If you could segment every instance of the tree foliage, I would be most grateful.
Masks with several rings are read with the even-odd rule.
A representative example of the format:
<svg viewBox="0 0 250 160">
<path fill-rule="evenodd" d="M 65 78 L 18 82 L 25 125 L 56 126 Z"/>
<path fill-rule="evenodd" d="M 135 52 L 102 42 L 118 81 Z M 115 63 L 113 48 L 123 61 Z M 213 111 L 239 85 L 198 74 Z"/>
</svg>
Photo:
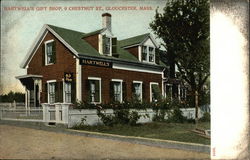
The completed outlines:
<svg viewBox="0 0 250 160">
<path fill-rule="evenodd" d="M 167 55 L 177 66 L 182 78 L 190 85 L 193 92 L 193 94 L 196 90 L 200 94 L 203 86 L 210 74 L 209 67 L 209 4 L 208 0 L 169 0 L 163 10 L 163 13 L 159 13 L 158 8 L 156 11 L 155 17 L 150 26 L 156 35 L 163 40 L 162 46 L 164 46 L 167 52 Z"/>
<path fill-rule="evenodd" d="M 20 102 L 24 102 L 25 100 L 25 94 L 23 93 L 10 91 L 8 94 L 6 94 L 0 95 L 0 102 L 15 102 L 13 101 Z"/>
</svg>

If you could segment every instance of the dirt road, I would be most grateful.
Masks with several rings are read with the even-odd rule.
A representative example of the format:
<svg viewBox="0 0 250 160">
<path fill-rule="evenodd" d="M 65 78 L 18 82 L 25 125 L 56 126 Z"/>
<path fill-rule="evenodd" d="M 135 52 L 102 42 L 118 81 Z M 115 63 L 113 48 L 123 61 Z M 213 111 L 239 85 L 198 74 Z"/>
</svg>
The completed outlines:
<svg viewBox="0 0 250 160">
<path fill-rule="evenodd" d="M 137 144 L 133 144 L 128 142 L 123 142 L 112 140 L 81 136 L 50 132 L 46 131 L 27 128 L 12 126 L 4 125 L 0 125 L 0 159 L 109 159 L 150 159 L 154 158 L 159 159 L 206 159 L 210 158 L 208 154 L 185 151 L 174 149 L 169 149 L 156 147 Z"/>
</svg>

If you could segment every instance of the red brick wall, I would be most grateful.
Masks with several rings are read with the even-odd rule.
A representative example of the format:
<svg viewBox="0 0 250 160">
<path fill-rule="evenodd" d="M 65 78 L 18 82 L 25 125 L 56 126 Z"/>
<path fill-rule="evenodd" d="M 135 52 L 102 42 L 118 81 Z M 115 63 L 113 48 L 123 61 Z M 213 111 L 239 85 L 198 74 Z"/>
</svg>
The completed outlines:
<svg viewBox="0 0 250 160">
<path fill-rule="evenodd" d="M 86 66 L 82 66 L 82 90 L 83 96 L 82 94 L 82 99 L 86 101 L 87 99 L 87 94 L 83 94 L 85 93 L 89 93 L 87 91 L 87 81 L 88 77 L 97 77 L 101 78 L 102 82 L 101 81 L 102 89 L 102 103 L 106 103 L 110 101 L 110 83 L 111 79 L 122 79 L 125 83 L 126 81 L 127 96 L 127 100 L 131 99 L 132 95 L 132 85 L 133 81 L 143 81 L 144 87 L 145 89 L 144 96 L 149 103 L 150 99 L 150 82 L 155 82 L 159 83 L 159 86 L 161 90 L 162 84 L 162 75 L 158 74 L 146 73 L 142 72 L 138 72 L 122 70 L 100 67 L 90 66 L 84 65 Z"/>
<path fill-rule="evenodd" d="M 27 70 L 27 74 L 43 75 L 42 82 L 42 83 L 41 103 L 45 103 L 45 84 L 47 80 L 53 80 L 62 81 L 62 80 L 64 76 L 64 72 L 69 72 L 73 73 L 75 79 L 76 64 L 76 60 L 71 52 L 55 37 L 49 32 L 45 37 L 43 41 L 37 50 L 35 54 L 29 64 Z M 43 57 L 43 52 L 42 45 L 43 47 L 45 41 L 52 40 L 50 39 L 54 39 L 56 42 L 56 63 L 54 64 L 45 66 L 43 63 L 44 62 Z"/>
<path fill-rule="evenodd" d="M 139 46 L 134 46 L 136 47 L 127 48 L 126 50 L 132 54 L 136 57 L 139 58 L 138 47 Z"/>
<path fill-rule="evenodd" d="M 98 51 L 99 49 L 99 47 L 98 42 L 99 42 L 98 38 L 98 34 L 95 34 L 97 35 L 93 35 L 85 38 L 83 39 L 88 42 L 90 45 Z"/>
</svg>

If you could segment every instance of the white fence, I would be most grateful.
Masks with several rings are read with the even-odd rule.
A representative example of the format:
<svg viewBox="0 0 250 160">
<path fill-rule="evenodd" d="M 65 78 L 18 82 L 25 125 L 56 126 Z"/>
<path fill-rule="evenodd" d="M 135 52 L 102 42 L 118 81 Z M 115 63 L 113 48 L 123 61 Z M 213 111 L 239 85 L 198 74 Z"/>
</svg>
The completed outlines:
<svg viewBox="0 0 250 160">
<path fill-rule="evenodd" d="M 43 109 L 41 108 L 31 108 L 27 109 L 23 108 L 1 108 L 0 111 L 0 119 L 5 120 L 10 120 L 25 121 L 42 122 L 43 120 Z"/>
<path fill-rule="evenodd" d="M 14 101 L 13 103 L 5 102 L 1 102 L 0 104 L 0 108 L 12 108 L 25 107 L 25 103 L 21 102 L 16 102 Z"/>
<path fill-rule="evenodd" d="M 64 125 L 68 127 L 72 127 L 77 124 L 81 123 L 83 119 L 84 124 L 89 125 L 95 125 L 103 123 L 99 117 L 98 117 L 96 109 L 74 109 L 70 107 L 70 104 L 64 103 L 56 103 L 52 105 L 50 104 L 44 103 L 41 108 L 30 108 L 26 109 L 8 108 L 1 108 L 0 119 L 7 120 L 33 121 L 43 122 L 46 124 L 56 124 L 56 125 L 60 124 Z M 151 122 L 156 113 L 153 109 L 130 109 L 130 111 L 137 111 L 140 116 L 138 123 L 142 123 Z M 195 108 L 181 108 L 183 115 L 189 119 L 195 119 Z M 113 114 L 113 109 L 106 109 L 101 111 L 106 114 Z M 203 113 L 200 109 L 197 116 L 201 119 Z M 166 116 L 165 118 L 167 118 L 167 114 Z"/>
<path fill-rule="evenodd" d="M 62 124 L 66 125 L 68 124 L 68 120 L 69 112 L 68 114 L 69 105 L 71 104 L 63 103 L 56 103 L 52 105 L 44 103 L 43 105 L 42 103 L 43 111 L 43 122 L 45 122 L 47 124 Z"/>
</svg>

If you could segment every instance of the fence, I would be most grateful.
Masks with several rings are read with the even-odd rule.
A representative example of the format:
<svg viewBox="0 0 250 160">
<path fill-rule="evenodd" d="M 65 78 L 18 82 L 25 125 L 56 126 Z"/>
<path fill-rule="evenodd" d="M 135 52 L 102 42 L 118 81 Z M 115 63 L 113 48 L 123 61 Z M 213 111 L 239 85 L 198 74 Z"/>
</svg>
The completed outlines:
<svg viewBox="0 0 250 160">
<path fill-rule="evenodd" d="M 71 127 L 82 122 L 82 120 L 84 120 L 84 124 L 89 125 L 94 125 L 101 124 L 102 122 L 100 118 L 98 117 L 96 109 L 74 109 L 69 106 L 72 104 L 62 103 L 56 103 L 52 105 L 50 104 L 44 103 L 43 105 L 42 103 L 42 108 L 30 108 L 26 109 L 24 108 L 20 109 L 16 108 L 1 108 L 0 117 L 0 119 L 7 120 L 33 121 L 36 121 L 43 122 L 46 124 L 56 124 L 56 125 L 60 124 L 64 125 L 68 127 Z M 139 121 L 138 119 L 138 123 L 142 123 L 151 122 L 156 113 L 151 109 L 130 109 L 130 111 L 137 111 L 140 116 L 141 114 Z M 184 117 L 186 117 L 189 119 L 194 119 L 195 117 L 195 108 L 181 108 Z M 104 113 L 107 114 L 113 114 L 113 109 L 106 109 L 101 111 Z M 200 109 L 198 115 L 199 118 L 202 117 L 203 113 Z M 164 118 L 167 118 L 167 114 L 166 117 Z"/>
<path fill-rule="evenodd" d="M 35 121 L 42 122 L 43 120 L 43 109 L 41 108 L 31 108 L 27 109 L 23 108 L 1 108 L 0 111 L 0 119 L 5 120 L 10 120 L 27 121 Z"/>
<path fill-rule="evenodd" d="M 14 101 L 13 103 L 3 102 L 0 103 L 0 108 L 20 108 L 25 107 L 25 103 L 23 102 L 16 102 Z"/>
</svg>

